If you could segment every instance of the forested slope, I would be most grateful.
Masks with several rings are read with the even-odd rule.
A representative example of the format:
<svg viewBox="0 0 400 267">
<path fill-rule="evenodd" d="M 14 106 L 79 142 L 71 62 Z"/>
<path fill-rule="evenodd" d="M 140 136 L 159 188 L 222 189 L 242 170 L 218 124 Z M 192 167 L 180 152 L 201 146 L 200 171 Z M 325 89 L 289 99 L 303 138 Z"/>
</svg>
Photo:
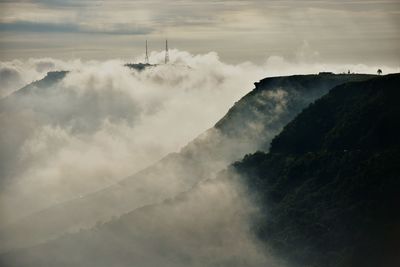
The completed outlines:
<svg viewBox="0 0 400 267">
<path fill-rule="evenodd" d="M 332 89 L 329 94 L 312 104 L 300 114 L 273 140 L 268 154 L 261 152 L 246 156 L 243 160 L 234 164 L 234 168 L 242 175 L 254 198 L 262 207 L 262 216 L 254 225 L 258 236 L 280 256 L 296 266 L 399 266 L 400 262 L 399 242 L 400 238 L 400 143 L 399 139 L 400 133 L 400 74 L 394 74 L 364 82 L 349 83 Z"/>
</svg>

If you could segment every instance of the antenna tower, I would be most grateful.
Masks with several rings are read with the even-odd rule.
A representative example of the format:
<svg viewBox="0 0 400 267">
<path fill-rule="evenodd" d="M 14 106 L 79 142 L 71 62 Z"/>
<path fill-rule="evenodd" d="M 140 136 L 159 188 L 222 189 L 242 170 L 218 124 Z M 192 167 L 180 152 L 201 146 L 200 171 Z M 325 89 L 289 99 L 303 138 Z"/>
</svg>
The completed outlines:
<svg viewBox="0 0 400 267">
<path fill-rule="evenodd" d="M 169 57 L 168 46 L 168 40 L 166 40 L 165 56 L 165 63 L 166 65 L 169 61 Z"/>
<path fill-rule="evenodd" d="M 149 64 L 148 49 L 148 43 L 146 39 L 146 53 L 145 60 L 145 64 Z"/>
</svg>

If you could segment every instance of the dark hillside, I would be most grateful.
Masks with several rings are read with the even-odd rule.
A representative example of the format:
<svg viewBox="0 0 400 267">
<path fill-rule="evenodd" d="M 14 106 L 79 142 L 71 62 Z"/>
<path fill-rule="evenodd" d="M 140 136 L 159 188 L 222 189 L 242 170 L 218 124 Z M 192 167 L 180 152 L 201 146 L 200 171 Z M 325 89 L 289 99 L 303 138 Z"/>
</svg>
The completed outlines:
<svg viewBox="0 0 400 267">
<path fill-rule="evenodd" d="M 285 77 L 273 77 L 262 80 L 256 84 L 256 88 L 237 102 L 217 124 L 184 147 L 179 153 L 172 153 L 148 168 L 122 180 L 118 183 L 80 198 L 74 199 L 32 214 L 11 225 L 0 230 L 0 252 L 19 247 L 24 247 L 42 242 L 81 228 L 91 228 L 98 222 L 108 221 L 114 216 L 119 216 L 142 206 L 163 201 L 189 189 L 195 184 L 204 179 L 211 177 L 231 163 L 242 158 L 245 154 L 260 150 L 267 150 L 273 137 L 281 131 L 283 127 L 311 102 L 325 94 L 336 85 L 352 81 L 358 81 L 372 79 L 376 75 L 353 74 L 355 75 L 300 75 Z M 8 104 L 14 106 L 31 106 L 38 111 L 48 108 L 40 96 L 45 93 L 52 94 L 54 90 L 47 90 L 37 89 L 33 83 L 28 91 L 37 97 L 37 101 L 32 102 L 30 96 L 27 100 L 21 95 L 12 101 L 6 98 Z M 122 99 L 117 97 L 122 114 L 128 114 L 131 107 Z M 66 120 L 85 115 L 76 113 L 76 108 L 66 107 L 69 115 Z M 62 77 L 61 72 L 59 75 L 51 74 L 51 81 L 57 81 L 57 77 Z M 104 112 L 103 108 L 95 106 L 94 112 Z M 74 102 L 74 94 L 71 98 L 68 102 Z M 53 113 L 59 107 L 51 107 Z M 92 105 L 84 102 L 79 105 Z M 58 121 L 54 119 L 53 123 L 57 125 Z M 166 185 L 165 180 L 171 181 Z M 52 97 L 60 97 L 56 94 Z"/>
<path fill-rule="evenodd" d="M 400 207 L 400 152 L 399 148 L 400 124 L 400 106 L 397 101 L 400 97 L 400 74 L 376 78 L 370 81 L 349 83 L 332 89 L 329 94 L 312 104 L 284 128 L 283 132 L 272 141 L 269 155 L 261 152 L 246 156 L 242 161 L 234 164 L 234 168 L 246 177 L 245 181 L 254 194 L 254 198 L 263 206 L 263 216 L 255 225 L 258 236 L 268 244 L 280 256 L 296 266 L 400 266 L 400 215 L 398 211 Z"/>
<path fill-rule="evenodd" d="M 152 266 L 187 266 L 197 261 L 200 251 L 206 251 L 205 260 L 197 266 L 271 266 L 241 258 L 246 249 L 253 250 L 240 238 L 242 228 L 233 228 L 244 213 L 252 211 L 253 207 L 240 204 L 248 198 L 242 195 L 224 201 L 230 190 L 217 191 L 209 189 L 224 185 L 224 179 L 230 179 L 229 172 L 224 172 L 219 178 L 198 183 L 218 170 L 216 160 L 223 162 L 239 155 L 237 148 L 244 139 L 254 136 L 253 145 L 269 144 L 270 136 L 280 130 L 278 126 L 296 115 L 294 110 L 300 110 L 316 96 L 329 89 L 316 82 L 316 87 L 306 87 L 296 81 L 308 81 L 307 77 L 293 75 L 291 86 L 283 79 L 272 87 L 258 87 L 236 104 L 220 123 L 208 135 L 202 136 L 190 144 L 179 153 L 172 154 L 157 164 L 121 182 L 120 187 L 102 190 L 93 195 L 38 214 L 30 217 L 31 227 L 15 227 L 14 231 L 23 234 L 41 234 L 40 229 L 52 230 L 56 235 L 75 221 L 75 226 L 82 221 L 87 221 L 114 215 L 114 219 L 106 223 L 47 241 L 40 245 L 10 251 L 0 256 L 8 266 L 92 266 L 143 266 L 142 261 Z M 380 225 L 384 222 L 389 226 L 396 225 L 388 210 L 393 210 L 394 191 L 397 187 L 395 176 L 398 156 L 396 150 L 386 150 L 379 154 L 365 153 L 359 149 L 327 151 L 319 149 L 305 153 L 277 151 L 274 144 L 271 154 L 257 153 L 247 157 L 240 163 L 235 164 L 236 169 L 247 175 L 249 187 L 255 198 L 263 204 L 262 214 L 254 224 L 257 233 L 278 255 L 301 266 L 351 266 L 367 250 L 372 250 L 376 247 L 354 246 L 355 242 L 380 244 L 375 237 L 383 236 Z M 324 114 L 321 110 L 330 108 L 324 101 L 330 94 L 303 112 L 318 106 L 311 121 Z M 177 189 L 164 185 L 163 179 L 173 180 L 170 176 L 187 183 Z M 133 205 L 137 196 L 147 198 L 142 207 Z M 386 183 L 382 184 L 378 175 L 383 171 L 387 174 Z M 226 258 L 219 248 L 227 248 L 231 253 Z M 355 96 L 351 106 L 365 100 Z M 337 106 L 343 101 L 338 96 L 332 105 Z M 204 194 L 214 191 L 214 199 Z M 262 112 L 251 106 L 258 103 Z M 233 114 L 232 110 L 242 110 L 244 114 L 239 113 Z M 150 181 L 153 186 L 139 187 Z M 101 202 L 102 210 L 93 208 Z M 358 87 L 370 83 L 353 83 Z M 390 157 L 394 162 L 382 164 Z M 226 132 L 228 124 L 235 127 Z M 235 208 L 229 213 L 232 201 Z M 378 185 L 380 190 L 369 190 Z M 286 98 L 284 108 L 280 103 Z M 211 214 L 222 214 L 214 218 Z M 321 79 L 314 75 L 309 78 Z M 198 205 L 206 200 L 206 205 Z M 157 256 L 149 252 L 154 252 L 155 247 Z M 263 126 L 253 128 L 255 124 Z"/>
<path fill-rule="evenodd" d="M 256 127 L 257 124 L 267 124 L 271 128 L 276 128 L 280 129 L 289 122 L 293 118 L 292 114 L 297 114 L 312 101 L 327 93 L 331 88 L 344 83 L 355 81 L 363 81 L 375 77 L 375 75 L 362 74 L 346 75 L 340 75 L 331 74 L 327 75 L 299 75 L 276 77 L 267 78 L 255 83 L 256 88 L 249 93 L 233 106 L 229 111 L 215 126 L 219 130 L 230 137 L 251 138 L 260 134 L 263 130 L 265 134 L 270 134 L 265 132 L 265 128 Z M 269 142 L 264 143 L 265 149 L 268 149 Z M 242 127 L 237 127 L 238 122 L 242 123 Z M 270 115 L 279 115 L 279 120 L 274 116 Z M 284 112 L 289 109 L 291 112 Z"/>
<path fill-rule="evenodd" d="M 369 82 L 351 83 L 340 86 L 299 115 L 297 119 L 285 127 L 285 131 L 272 141 L 271 152 L 278 152 L 301 153 L 318 150 L 368 149 L 382 150 L 388 148 L 392 145 L 398 145 L 397 138 L 400 133 L 399 115 L 400 107 L 398 101 L 400 94 L 399 80 L 398 75 L 390 75 L 383 78 L 373 79 Z"/>
</svg>

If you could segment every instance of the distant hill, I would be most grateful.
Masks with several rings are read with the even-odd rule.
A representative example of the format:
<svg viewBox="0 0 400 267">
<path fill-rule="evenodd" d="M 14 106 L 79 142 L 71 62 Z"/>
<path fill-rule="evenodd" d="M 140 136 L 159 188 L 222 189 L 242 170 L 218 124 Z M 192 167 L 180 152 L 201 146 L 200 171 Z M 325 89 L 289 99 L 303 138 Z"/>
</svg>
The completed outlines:
<svg viewBox="0 0 400 267">
<path fill-rule="evenodd" d="M 123 65 L 131 69 L 138 70 L 136 71 L 141 71 L 147 68 L 156 66 L 157 65 L 146 63 L 130 63 Z"/>
<path fill-rule="evenodd" d="M 260 150 L 268 150 L 269 144 L 273 137 L 280 132 L 283 127 L 311 102 L 325 94 L 334 86 L 348 82 L 370 79 L 375 75 L 298 75 L 296 76 L 267 78 L 257 83 L 255 89 L 238 101 L 216 125 L 190 143 L 178 153 L 172 153 L 154 165 L 130 177 L 124 179 L 119 183 L 86 196 L 63 203 L 33 214 L 1 230 L 2 251 L 17 247 L 25 247 L 57 237 L 64 233 L 94 226 L 98 222 L 108 221 L 112 218 L 149 204 L 157 203 L 190 189 L 193 185 L 204 179 L 212 177 L 232 162 L 241 159 L 245 154 Z"/>
<path fill-rule="evenodd" d="M 62 80 L 68 72 L 66 71 L 57 71 L 53 72 L 48 72 L 46 76 L 43 79 L 33 82 L 5 97 L 0 99 L 0 112 L 4 117 L 5 111 L 15 113 L 21 110 L 21 106 L 27 109 L 35 109 L 42 105 L 44 101 L 42 103 L 34 101 L 29 97 L 32 95 L 38 95 L 40 96 L 46 92 L 50 88 Z M 1 182 L 3 187 L 7 183 L 13 181 L 5 180 L 13 171 L 12 166 L 17 157 L 13 137 L 25 134 L 26 131 L 30 131 L 31 129 L 22 127 L 17 129 L 2 129 L 2 133 L 5 138 L 0 138 L 0 145 L 4 152 L 0 154 L 0 177 L 5 177 Z M 1 126 L 5 127 L 7 126 L 3 125 Z"/>
<path fill-rule="evenodd" d="M 22 88 L 14 93 L 14 95 L 20 95 L 25 94 L 32 93 L 32 91 L 40 89 L 45 89 L 50 87 L 54 85 L 63 79 L 70 72 L 68 71 L 51 71 L 53 72 L 48 72 L 46 76 L 42 79 L 34 82 Z"/>
<path fill-rule="evenodd" d="M 267 246 L 293 266 L 338 267 L 342 266 L 365 267 L 382 266 L 391 267 L 400 266 L 400 140 L 400 106 L 397 102 L 400 98 L 400 74 L 393 74 L 362 82 L 354 82 L 338 86 L 304 110 L 273 139 L 269 154 L 260 152 L 246 156 L 243 160 L 234 164 L 234 169 L 243 175 L 253 197 L 263 208 L 261 217 L 254 224 L 257 234 Z"/>
</svg>

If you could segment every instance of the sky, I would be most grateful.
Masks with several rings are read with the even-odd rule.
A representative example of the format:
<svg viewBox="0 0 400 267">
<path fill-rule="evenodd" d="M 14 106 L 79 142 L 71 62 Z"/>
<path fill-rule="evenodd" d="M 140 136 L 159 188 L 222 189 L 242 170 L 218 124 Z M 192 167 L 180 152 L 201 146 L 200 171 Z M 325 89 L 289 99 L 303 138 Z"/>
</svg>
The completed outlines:
<svg viewBox="0 0 400 267">
<path fill-rule="evenodd" d="M 117 0 L 113 1 L 69 0 L 0 0 L 0 124 L 2 131 L 0 138 L 0 229 L 30 214 L 65 202 L 105 188 L 149 166 L 171 152 L 177 152 L 200 134 L 211 127 L 244 95 L 254 88 L 254 82 L 266 77 L 324 71 L 367 73 L 375 73 L 379 66 L 386 73 L 400 72 L 400 0 L 356 1 L 298 0 L 294 1 L 260 0 L 237 1 L 227 0 Z M 200 184 L 184 198 L 163 211 L 164 205 L 151 215 L 157 227 L 147 228 L 147 220 L 143 223 L 145 240 L 159 240 L 169 248 L 191 255 L 186 249 L 195 243 L 194 254 L 210 258 L 208 251 L 217 252 L 228 260 L 234 254 L 248 256 L 246 249 L 258 248 L 248 234 L 248 215 L 244 212 L 254 203 L 238 202 L 243 193 L 228 181 L 214 184 Z M 136 184 L 129 184 L 136 202 L 129 200 L 129 207 L 135 208 L 186 190 L 202 175 L 188 175 L 179 166 L 170 175 L 144 180 L 135 180 Z M 286 105 L 292 96 L 278 88 L 257 99 L 270 104 L 274 113 L 269 114 L 273 126 L 279 118 L 287 116 Z M 42 79 L 48 71 L 69 70 L 66 77 L 47 90 L 31 88 L 28 93 L 15 98 L 7 96 L 35 80 Z M 149 44 L 151 62 L 159 65 L 139 72 L 128 70 L 123 63 L 143 61 L 146 39 Z M 244 141 L 217 156 L 219 161 L 231 159 L 230 152 L 239 158 L 249 152 L 242 150 Z M 207 143 L 208 132 L 197 140 L 206 145 L 199 153 L 220 142 L 220 134 Z M 162 64 L 164 44 L 169 39 L 171 64 Z M 17 227 L 9 236 L 35 239 L 37 235 L 27 235 Z M 207 243 L 194 242 L 184 234 L 193 232 Z M 214 238 L 215 224 L 226 231 Z M 272 138 L 271 129 L 252 124 L 255 129 L 263 129 Z M 149 257 L 158 256 L 159 248 L 151 248 Z M 139 224 L 132 224 L 132 229 L 143 229 L 140 218 Z M 210 169 L 214 161 L 200 163 Z M 214 248 L 228 248 L 227 255 Z M 53 226 L 53 217 L 46 217 L 47 222 Z M 208 214 L 196 220 L 186 219 Z M 163 225 L 173 225 L 173 232 Z M 123 210 L 111 209 L 116 215 Z M 171 239 L 159 238 L 165 234 Z M 197 248 L 206 248 L 204 253 Z"/>
<path fill-rule="evenodd" d="M 79 0 L 0 0 L 0 60 L 6 60 L 50 57 L 64 59 L 74 58 L 103 60 L 117 58 L 128 60 L 144 52 L 144 42 L 149 39 L 149 50 L 162 50 L 167 37 L 171 47 L 197 54 L 215 51 L 224 61 L 234 63 L 247 61 L 260 62 L 271 56 L 280 56 L 293 61 L 316 61 L 321 62 L 384 65 L 395 67 L 400 66 L 400 0 L 360 0 L 356 1 L 340 0 L 331 1 L 321 0 L 296 1 L 258 0 L 237 1 L 225 0 L 141 0 L 135 1 L 121 0 L 113 1 Z"/>
</svg>

